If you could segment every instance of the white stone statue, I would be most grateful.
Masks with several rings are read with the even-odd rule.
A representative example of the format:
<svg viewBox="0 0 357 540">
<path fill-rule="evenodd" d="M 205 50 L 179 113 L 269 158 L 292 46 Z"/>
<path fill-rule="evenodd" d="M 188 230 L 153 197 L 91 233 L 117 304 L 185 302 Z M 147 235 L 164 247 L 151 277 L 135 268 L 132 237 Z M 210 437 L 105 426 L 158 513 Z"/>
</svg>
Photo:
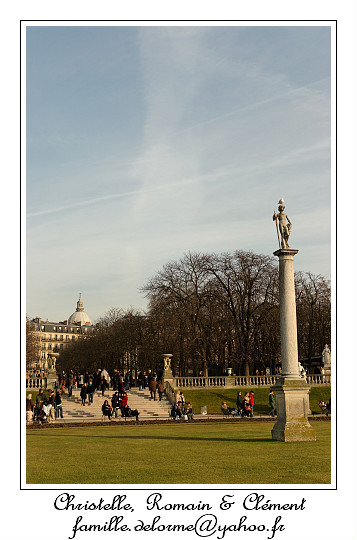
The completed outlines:
<svg viewBox="0 0 357 540">
<path fill-rule="evenodd" d="M 170 354 L 164 354 L 164 371 L 167 371 L 171 369 L 171 359 L 172 355 Z"/>
<path fill-rule="evenodd" d="M 322 355 L 322 360 L 325 368 L 326 367 L 331 366 L 331 353 L 329 348 L 327 344 L 326 344 L 323 350 Z"/>
<path fill-rule="evenodd" d="M 305 380 L 306 380 L 306 371 L 305 369 L 300 362 L 298 362 L 299 372 L 301 377 Z"/>
<path fill-rule="evenodd" d="M 279 229 L 281 237 L 281 244 L 278 236 L 279 243 L 279 247 L 281 247 L 281 249 L 290 248 L 288 242 L 290 235 L 292 224 L 289 218 L 286 213 L 284 213 L 285 206 L 284 205 L 284 199 L 280 199 L 278 208 L 279 212 L 277 215 L 274 210 L 273 221 L 279 220 Z"/>
</svg>

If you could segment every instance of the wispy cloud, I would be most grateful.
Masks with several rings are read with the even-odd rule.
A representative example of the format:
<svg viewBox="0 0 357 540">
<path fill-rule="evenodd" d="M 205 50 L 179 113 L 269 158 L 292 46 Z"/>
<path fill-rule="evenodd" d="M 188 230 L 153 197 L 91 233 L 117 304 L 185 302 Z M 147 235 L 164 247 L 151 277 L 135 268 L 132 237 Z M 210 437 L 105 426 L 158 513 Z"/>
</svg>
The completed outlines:
<svg viewBox="0 0 357 540">
<path fill-rule="evenodd" d="M 138 195 L 142 195 L 146 193 L 150 193 L 162 190 L 168 190 L 168 185 L 166 184 L 153 186 L 152 188 L 130 191 L 123 193 L 116 193 L 100 197 L 93 198 L 61 206 L 48 209 L 40 210 L 36 212 L 31 212 L 27 214 L 27 218 L 42 216 L 43 215 L 56 213 L 65 211 L 103 202 L 109 201 L 120 198 L 126 197 L 130 197 Z M 188 179 L 173 184 L 169 187 L 177 187 L 186 185 L 191 184 L 197 181 L 197 179 Z"/>
</svg>

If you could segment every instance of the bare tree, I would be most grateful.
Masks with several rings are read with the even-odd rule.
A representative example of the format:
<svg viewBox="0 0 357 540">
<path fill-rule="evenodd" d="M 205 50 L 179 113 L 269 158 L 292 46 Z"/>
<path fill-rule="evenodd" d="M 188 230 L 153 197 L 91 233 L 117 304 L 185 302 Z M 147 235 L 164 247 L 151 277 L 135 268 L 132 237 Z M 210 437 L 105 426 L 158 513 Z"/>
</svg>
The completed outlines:
<svg viewBox="0 0 357 540">
<path fill-rule="evenodd" d="M 39 361 L 40 346 L 40 340 L 36 334 L 35 327 L 34 323 L 26 316 L 26 370 L 30 369 L 35 363 Z"/>
</svg>

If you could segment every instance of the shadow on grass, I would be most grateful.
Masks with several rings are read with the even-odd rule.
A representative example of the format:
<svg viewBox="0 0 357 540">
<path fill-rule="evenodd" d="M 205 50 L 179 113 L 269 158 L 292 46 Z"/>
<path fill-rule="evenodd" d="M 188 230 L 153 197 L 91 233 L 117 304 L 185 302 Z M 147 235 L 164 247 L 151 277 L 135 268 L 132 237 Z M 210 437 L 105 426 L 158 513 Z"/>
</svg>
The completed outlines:
<svg viewBox="0 0 357 540">
<path fill-rule="evenodd" d="M 272 443 L 276 442 L 269 438 L 232 438 L 210 437 L 204 438 L 200 437 L 178 436 L 162 436 L 146 435 L 148 436 L 140 435 L 103 435 L 95 434 L 97 435 L 66 434 L 56 433 L 54 437 L 75 438 L 81 438 L 86 437 L 90 438 L 111 439 L 144 440 L 154 440 L 181 441 L 222 442 L 245 443 L 257 442 Z"/>
</svg>

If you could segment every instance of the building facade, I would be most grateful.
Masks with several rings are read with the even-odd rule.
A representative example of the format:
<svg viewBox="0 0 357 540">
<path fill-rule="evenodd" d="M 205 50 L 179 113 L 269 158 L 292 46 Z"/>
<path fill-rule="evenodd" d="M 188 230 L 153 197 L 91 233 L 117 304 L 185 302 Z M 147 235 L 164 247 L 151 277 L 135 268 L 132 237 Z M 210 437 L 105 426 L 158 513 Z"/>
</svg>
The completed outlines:
<svg viewBox="0 0 357 540">
<path fill-rule="evenodd" d="M 85 338 L 96 331 L 97 327 L 93 326 L 89 316 L 85 313 L 81 297 L 78 298 L 76 310 L 67 320 L 60 322 L 43 321 L 39 316 L 31 320 L 31 327 L 40 344 L 38 361 L 33 362 L 31 366 L 27 366 L 27 370 L 35 371 L 42 375 L 51 367 L 55 369 L 56 360 L 62 349 L 66 347 L 70 343 L 76 340 Z"/>
</svg>

